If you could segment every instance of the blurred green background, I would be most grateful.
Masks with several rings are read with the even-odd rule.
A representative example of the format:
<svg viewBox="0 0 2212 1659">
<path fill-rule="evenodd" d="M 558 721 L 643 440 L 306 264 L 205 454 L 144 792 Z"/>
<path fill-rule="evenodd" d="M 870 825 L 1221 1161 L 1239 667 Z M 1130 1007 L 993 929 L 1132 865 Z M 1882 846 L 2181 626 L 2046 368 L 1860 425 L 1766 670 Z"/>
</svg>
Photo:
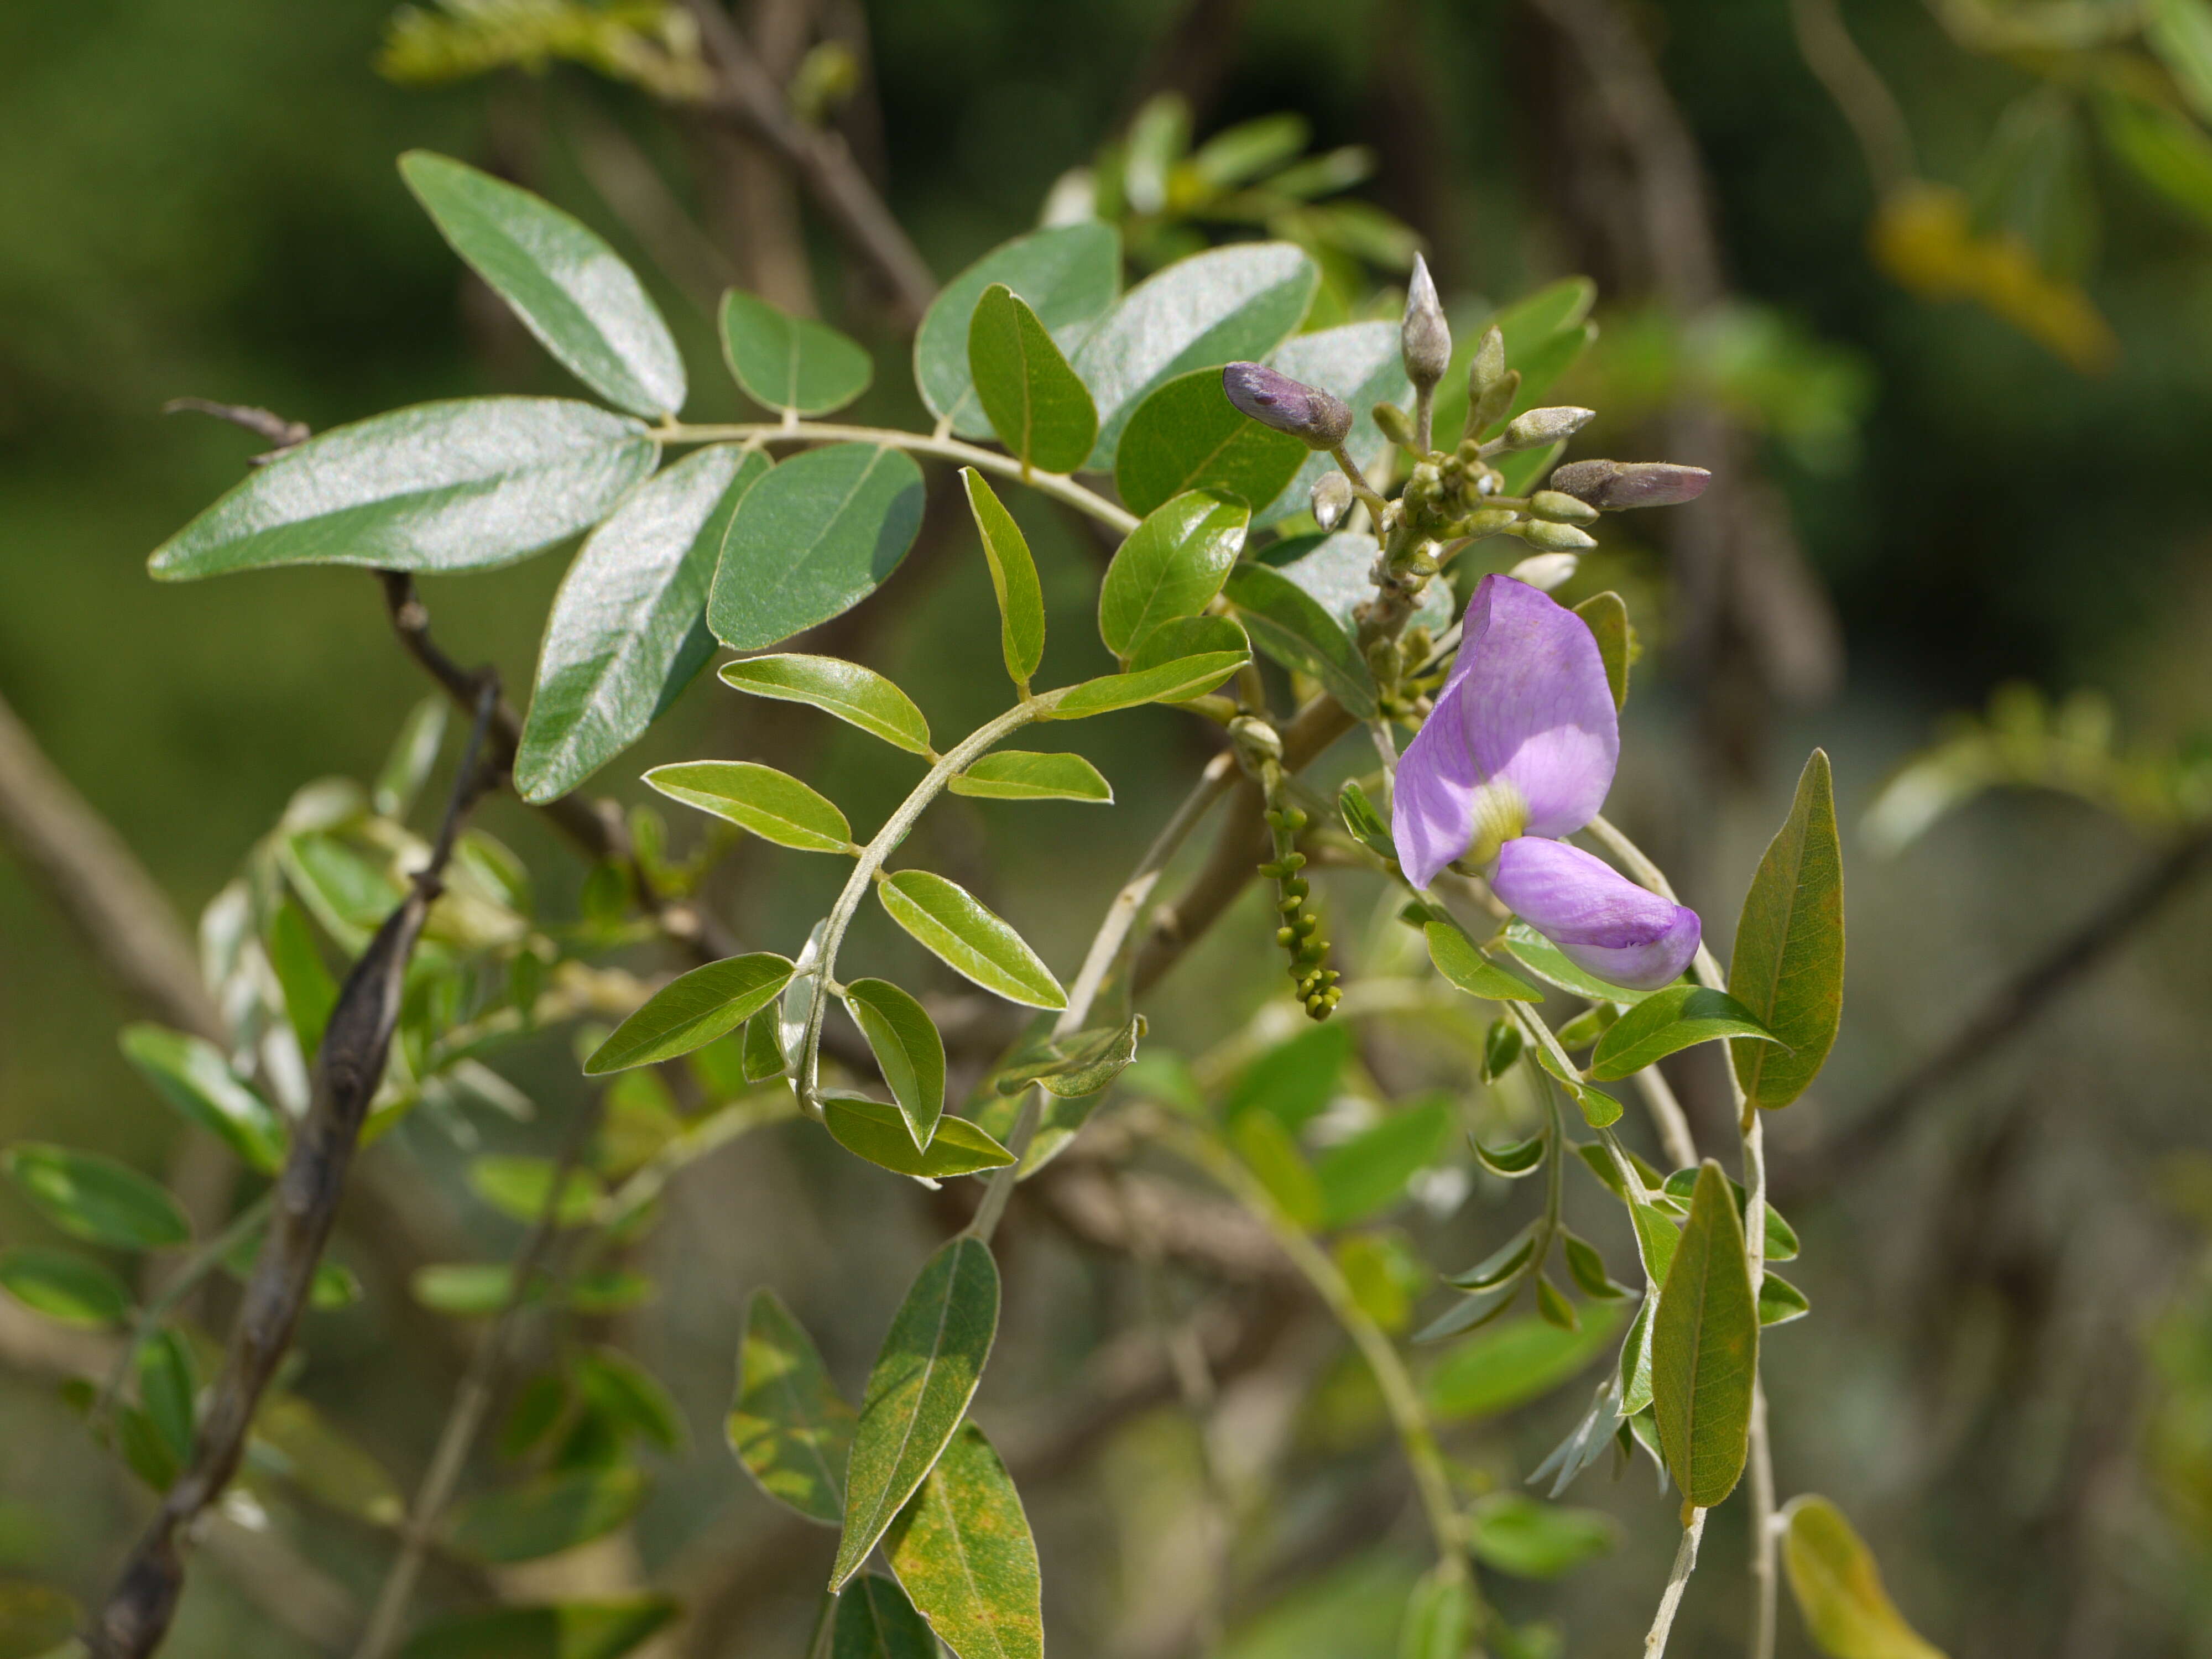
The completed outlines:
<svg viewBox="0 0 2212 1659">
<path fill-rule="evenodd" d="M 826 14 L 865 33 L 888 198 L 941 276 L 1033 222 L 1054 179 L 1115 137 L 1144 95 L 1167 84 L 1192 92 L 1199 132 L 1283 109 L 1311 121 L 1316 147 L 1364 143 L 1381 159 L 1363 194 L 1423 237 L 1456 301 L 1508 301 L 1545 280 L 1589 269 L 1606 331 L 1581 380 L 1563 390 L 1657 411 L 1683 383 L 1751 386 L 1747 455 L 1778 492 L 1840 627 L 1845 672 L 1831 696 L 1791 702 L 1771 681 L 1725 724 L 1749 731 L 1729 763 L 1711 736 L 1714 698 L 1671 652 L 1667 563 L 1622 537 L 1656 647 L 1633 705 L 1617 814 L 1686 873 L 1717 942 L 1806 750 L 1832 755 L 1851 823 L 1947 708 L 1979 706 L 1998 684 L 2106 690 L 2130 742 L 2185 751 L 2212 714 L 2212 233 L 2085 151 L 2094 260 L 2081 280 L 2120 343 L 2104 374 L 2083 374 L 1966 302 L 1929 303 L 1887 278 L 1868 252 L 1875 196 L 1846 126 L 1806 69 L 1783 0 L 1669 0 L 1634 9 L 1710 175 L 1720 254 L 1735 298 L 1755 311 L 1734 336 L 1673 344 L 1559 161 L 1565 124 L 1588 118 L 1569 41 L 1542 8 L 1326 0 L 876 0 Z M 575 70 L 407 88 L 374 72 L 381 0 L 91 0 L 0 9 L 0 692 L 191 916 L 296 788 L 325 774 L 369 776 L 423 685 L 389 638 L 373 582 L 356 571 L 310 571 L 158 587 L 145 554 L 238 477 L 255 445 L 191 416 L 161 416 L 179 394 L 261 404 L 323 427 L 407 403 L 489 391 L 562 391 L 560 375 L 460 281 L 459 267 L 403 189 L 392 164 L 428 146 L 521 178 L 636 252 L 636 240 L 594 191 L 578 134 L 613 122 L 681 183 L 704 143 L 638 95 Z M 1990 1062 L 1838 1180 L 1820 1166 L 1826 1136 L 2145 864 L 2162 831 L 2048 795 L 1979 799 L 1895 858 L 1849 839 L 1851 975 L 1844 1040 L 1816 1094 L 1772 1125 L 1816 1316 L 1772 1340 L 1770 1364 L 1784 1495 L 1820 1490 L 1843 1502 L 1881 1553 L 1901 1602 L 1952 1655 L 2212 1654 L 2212 895 L 2188 890 Z M 706 1549 L 743 1550 L 765 1506 L 718 1442 L 738 1306 L 774 1282 L 823 1337 L 834 1370 L 854 1381 L 923 1242 L 937 1230 L 919 1194 L 890 1201 L 850 1162 L 785 1130 L 746 1143 L 678 1194 L 657 1244 L 668 1293 L 627 1333 L 690 1410 L 694 1445 L 672 1461 L 636 1547 L 649 1565 Z M 116 1055 L 125 1012 L 49 905 L 0 861 L 0 1139 L 88 1145 L 158 1170 L 175 1125 Z M 1177 717 L 1154 710 L 1085 732 L 1120 802 L 1111 814 L 960 804 L 931 819 L 933 853 L 978 884 L 1054 962 L 1077 952 L 1123 866 L 1206 750 Z M 1034 1497 L 1056 1652 L 1136 1657 L 1173 1651 L 1146 1620 L 1193 1459 L 1170 1413 Z M 0 1567 L 94 1594 L 145 1509 L 27 1370 L 0 1375 Z M 418 1469 L 454 1372 L 389 1283 L 312 1328 L 305 1388 L 398 1470 Z M 1908 0 L 1873 0 L 1849 20 L 1905 111 L 1925 177 L 1965 181 L 2028 81 L 2019 64 L 1965 51 Z M 979 713 L 994 626 L 980 562 L 959 536 L 874 602 L 869 659 L 937 716 Z M 872 823 L 905 787 L 861 741 L 702 685 L 599 785 L 635 799 L 637 770 L 704 754 L 815 756 L 804 770 Z M 1649 1616 L 1672 1525 L 1635 1473 L 1576 1496 L 1628 1519 L 1614 1554 L 1554 1585 L 1500 1592 L 1515 1613 L 1558 1620 L 1569 1653 L 1623 1652 Z M 1022 1347 L 994 1367 L 984 1401 L 1012 1418 L 1125 1312 L 1081 1255 L 1042 1240 L 1010 1268 Z M 1239 1656 L 1382 1652 L 1408 1568 L 1382 1552 L 1304 1568 L 1299 1602 L 1249 1626 Z M 560 559 L 428 585 L 440 636 L 525 686 Z M 1276 989 L 1255 911 L 1241 913 L 1178 972 L 1154 1011 L 1156 1038 L 1195 1050 L 1232 1030 Z M 821 871 L 762 848 L 718 892 L 739 928 L 787 950 L 825 896 Z M 880 352 L 863 420 L 917 416 L 902 344 L 807 219 L 818 301 Z M 1087 620 L 1097 552 L 1050 515 L 1029 513 L 1055 629 L 1052 672 L 1097 672 Z M 173 1652 L 312 1652 L 218 1571 L 197 1577 Z M 423 1232 L 489 1254 L 512 1237 L 450 1176 L 459 1153 L 438 1126 L 410 1125 Z M 1679 1634 L 1680 1651 L 1735 1652 L 1741 1628 L 1741 1519 L 1723 1512 Z M 1579 1409 L 1579 1387 L 1470 1437 L 1510 1484 Z M 806 1609 L 773 1584 L 696 1652 L 797 1652 Z M 701 390 L 695 419 L 734 409 L 708 318 L 677 283 L 655 276 Z M 485 822 L 527 855 L 557 911 L 583 873 L 511 801 Z M 1310 1423 L 1302 1455 L 1347 1504 L 1386 1449 L 1333 1447 Z M 514 1069 L 549 1102 L 574 1095 L 564 1050 L 550 1040 Z M 357 1534 L 325 1540 L 327 1570 L 364 1589 L 377 1553 Z M 1480 1204 L 1433 1223 L 1444 1259 L 1495 1231 Z M 1601 428 L 1640 459 L 1670 429 L 1657 414 Z M 0 1193 L 0 1237 L 40 1232 L 13 1193 Z M 1348 898 L 1334 927 L 1357 951 L 1366 921 Z"/>
</svg>

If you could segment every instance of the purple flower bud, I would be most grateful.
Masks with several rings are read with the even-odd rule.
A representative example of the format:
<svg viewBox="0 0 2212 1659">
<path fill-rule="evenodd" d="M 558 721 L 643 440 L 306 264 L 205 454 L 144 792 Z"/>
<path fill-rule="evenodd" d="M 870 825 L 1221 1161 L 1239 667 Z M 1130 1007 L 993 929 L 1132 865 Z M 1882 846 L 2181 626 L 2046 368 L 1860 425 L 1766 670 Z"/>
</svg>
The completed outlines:
<svg viewBox="0 0 2212 1659">
<path fill-rule="evenodd" d="M 1570 463 L 1553 471 L 1547 484 L 1549 489 L 1576 498 L 1602 512 L 1677 504 L 1697 499 L 1704 491 L 1712 476 L 1706 469 L 1657 462 L 1625 464 L 1601 459 Z"/>
<path fill-rule="evenodd" d="M 1255 362 L 1235 362 L 1222 370 L 1223 388 L 1231 403 L 1244 415 L 1277 430 L 1296 436 L 1316 450 L 1330 450 L 1341 444 L 1350 431 L 1352 417 L 1349 406 L 1334 396 Z"/>
<path fill-rule="evenodd" d="M 1638 885 L 1593 855 L 1560 842 L 1529 836 L 1504 842 L 1490 879 L 1493 893 L 1522 919 L 1553 942 L 1571 962 L 1607 982 L 1637 989 L 1655 989 L 1678 978 L 1695 954 L 1702 932 L 1697 914 Z"/>
</svg>

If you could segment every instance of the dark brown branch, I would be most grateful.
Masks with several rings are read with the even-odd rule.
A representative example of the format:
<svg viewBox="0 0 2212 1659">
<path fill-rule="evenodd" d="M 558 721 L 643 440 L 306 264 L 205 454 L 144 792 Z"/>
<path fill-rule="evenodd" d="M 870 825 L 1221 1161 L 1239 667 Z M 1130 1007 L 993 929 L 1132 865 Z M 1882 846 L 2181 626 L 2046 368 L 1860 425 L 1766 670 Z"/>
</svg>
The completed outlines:
<svg viewBox="0 0 2212 1659">
<path fill-rule="evenodd" d="M 156 1516 L 126 1561 L 88 1638 L 95 1659 L 143 1659 L 161 1644 L 172 1621 L 185 1580 L 178 1535 L 217 1500 L 238 1468 L 254 1413 L 290 1344 L 337 1215 L 346 1176 L 398 1022 L 404 981 L 461 823 L 497 774 L 484 764 L 487 732 L 500 701 L 496 679 L 488 675 L 478 682 L 475 721 L 431 859 L 349 974 L 315 1058 L 310 1100 L 275 1187 L 270 1224 L 239 1310 L 222 1373 L 210 1393 L 191 1465 L 166 1495 Z"/>
<path fill-rule="evenodd" d="M 937 291 L 935 277 L 866 176 L 840 134 L 808 126 L 793 112 L 783 94 L 718 0 L 688 0 L 719 72 L 717 86 L 701 106 L 706 114 L 758 138 L 782 159 L 815 198 L 842 240 L 868 264 L 908 327 L 916 324 Z"/>
<path fill-rule="evenodd" d="M 1834 1138 L 1776 1170 L 1777 1201 L 1801 1201 L 1839 1184 L 1881 1152 L 1914 1119 L 1925 1103 L 2022 1031 L 2065 989 L 2104 963 L 2191 883 L 2212 856 L 2212 826 L 2180 842 L 2091 918 L 2001 988 L 1938 1049 L 1898 1082 Z"/>
</svg>

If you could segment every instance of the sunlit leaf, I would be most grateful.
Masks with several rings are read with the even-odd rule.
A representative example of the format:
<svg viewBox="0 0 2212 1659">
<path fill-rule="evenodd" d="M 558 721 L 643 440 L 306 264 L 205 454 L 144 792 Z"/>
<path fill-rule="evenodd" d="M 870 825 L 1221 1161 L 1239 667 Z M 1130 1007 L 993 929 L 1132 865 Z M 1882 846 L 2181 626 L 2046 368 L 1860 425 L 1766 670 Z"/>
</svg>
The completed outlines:
<svg viewBox="0 0 2212 1659">
<path fill-rule="evenodd" d="M 1449 1101 L 1434 1100 L 1392 1112 L 1363 1132 L 1324 1151 L 1314 1169 L 1323 1196 L 1323 1225 L 1334 1229 L 1384 1212 L 1401 1200 L 1411 1177 L 1437 1162 L 1450 1145 L 1455 1115 Z"/>
<path fill-rule="evenodd" d="M 1832 1659 L 1944 1659 L 1942 1653 L 1916 1634 L 1887 1593 L 1875 1558 L 1839 1509 L 1824 1498 L 1808 1494 L 1792 1500 L 1781 1511 L 1784 1563 L 1794 1597 L 1814 1643 Z"/>
<path fill-rule="evenodd" d="M 957 884 L 927 871 L 913 870 L 896 872 L 877 883 L 878 897 L 894 921 L 947 964 L 986 989 L 1018 1004 L 1056 1010 L 1066 1006 L 1066 994 L 1044 963 L 1011 927 Z"/>
<path fill-rule="evenodd" d="M 1461 930 L 1452 923 L 1432 921 L 1425 924 L 1424 932 L 1432 963 L 1454 986 L 1471 995 L 1488 1000 L 1541 1002 L 1545 994 L 1486 959 Z"/>
<path fill-rule="evenodd" d="M 1026 689 L 1041 660 L 1047 625 L 1041 590 L 1032 556 L 1019 527 L 978 471 L 966 466 L 961 475 L 983 548 L 1000 615 L 1002 651 L 1007 672 L 1018 687 Z"/>
<path fill-rule="evenodd" d="M 122 1283 L 102 1265 L 70 1251 L 33 1247 L 15 1247 L 0 1254 L 0 1286 L 27 1308 L 64 1323 L 97 1328 L 119 1324 L 129 1314 L 132 1300 Z"/>
<path fill-rule="evenodd" d="M 128 1250 L 148 1250 L 180 1244 L 190 1239 L 191 1228 L 179 1204 L 161 1184 L 113 1160 L 58 1146 L 20 1142 L 0 1154 L 0 1165 L 39 1211 L 62 1230 L 88 1242 Z"/>
<path fill-rule="evenodd" d="M 1678 983 L 1661 989 L 1630 1008 L 1596 1040 L 1589 1074 L 1596 1080 L 1614 1080 L 1629 1076 L 1667 1055 L 1698 1043 L 1726 1038 L 1772 1043 L 1778 1041 L 1751 1011 L 1729 994 L 1698 986 Z"/>
<path fill-rule="evenodd" d="M 1040 1574 L 1036 1550 L 1018 1495 L 1000 1460 L 981 1431 L 971 1423 L 963 1426 L 883 1538 L 893 1571 L 933 1630 L 956 1654 L 1000 1659 L 1041 1659 L 1043 1653 Z"/>
<path fill-rule="evenodd" d="M 1540 1502 L 1517 1492 L 1495 1492 L 1477 1500 L 1467 1512 L 1468 1549 L 1485 1565 L 1516 1578 L 1547 1579 L 1561 1575 L 1614 1548 L 1620 1537 L 1620 1524 L 1603 1512 Z"/>
<path fill-rule="evenodd" d="M 769 409 L 808 416 L 828 413 L 859 398 L 872 379 L 873 364 L 866 349 L 841 332 L 818 321 L 791 316 L 753 295 L 732 289 L 724 294 L 718 315 L 725 358 L 735 379 L 750 397 Z"/>
<path fill-rule="evenodd" d="M 1250 510 L 1243 501 L 1206 491 L 1190 491 L 1173 497 L 1148 514 L 1115 553 L 1102 585 L 1099 603 L 1099 632 L 1109 650 L 1124 659 L 1151 629 L 1170 618 L 1197 616 L 1220 590 L 1244 544 Z"/>
<path fill-rule="evenodd" d="M 974 393 L 1009 453 L 1047 473 L 1069 473 L 1084 465 L 1097 434 L 1097 416 L 1090 393 L 1034 311 L 1004 283 L 994 283 L 985 289 L 973 312 L 967 343 Z"/>
<path fill-rule="evenodd" d="M 829 657 L 788 653 L 751 657 L 725 664 L 719 677 L 732 688 L 760 696 L 812 706 L 911 753 L 928 754 L 931 736 L 926 718 L 902 690 L 884 676 L 859 665 Z"/>
<path fill-rule="evenodd" d="M 665 796 L 723 818 L 775 843 L 800 850 L 848 854 L 854 849 L 849 823 L 836 805 L 802 781 L 773 768 L 746 762 L 711 761 L 673 763 L 646 772 L 643 781 Z"/>
<path fill-rule="evenodd" d="M 823 1525 L 841 1525 L 844 1508 L 843 1482 L 855 1421 L 854 1414 L 831 1382 L 811 1339 L 773 1291 L 757 1289 L 748 1302 L 736 1395 L 726 1424 L 727 1438 L 741 1465 L 766 1496 Z"/>
<path fill-rule="evenodd" d="M 1622 1316 L 1617 1307 L 1601 1304 L 1585 1309 L 1580 1330 L 1569 1332 L 1533 1316 L 1511 1318 L 1477 1334 L 1444 1352 L 1423 1382 L 1423 1393 L 1431 1410 L 1442 1420 L 1455 1421 L 1498 1415 L 1552 1390 L 1601 1357 L 1620 1328 Z"/>
<path fill-rule="evenodd" d="M 1082 719 L 1152 702 L 1182 701 L 1212 690 L 1249 660 L 1248 651 L 1205 653 L 1123 673 L 1101 677 L 1051 694 L 1044 718 L 1054 720 Z"/>
<path fill-rule="evenodd" d="M 1801 777 L 1790 813 L 1762 857 L 1740 916 L 1729 971 L 1729 989 L 1783 1044 L 1738 1041 L 1730 1045 L 1736 1077 L 1752 1103 L 1768 1109 L 1788 1105 L 1810 1085 L 1824 1062 L 1840 1024 L 1844 965 L 1843 872 L 1828 757 L 1815 749 Z"/>
<path fill-rule="evenodd" d="M 946 1066 L 944 1043 L 933 1020 L 916 998 L 888 981 L 865 977 L 847 983 L 842 995 L 846 1006 L 865 1037 L 905 1120 L 917 1152 L 928 1150 L 945 1105 Z"/>
<path fill-rule="evenodd" d="M 1121 260 L 1119 236 L 1111 225 L 1091 221 L 1040 230 L 1001 245 L 946 283 L 929 307 L 915 337 L 915 380 L 933 416 L 951 419 L 955 434 L 971 440 L 991 438 L 994 431 L 975 393 L 968 352 L 970 322 L 981 294 L 994 283 L 1004 283 L 1031 309 L 1064 350 L 1073 350 L 1089 324 L 1109 309 L 1120 291 Z"/>
<path fill-rule="evenodd" d="M 839 1143 L 854 1154 L 891 1172 L 933 1182 L 1011 1164 L 1013 1155 L 979 1126 L 959 1117 L 940 1117 L 927 1149 L 917 1152 L 905 1113 L 896 1105 L 846 1091 L 825 1090 L 822 1096 L 825 1125 Z"/>
<path fill-rule="evenodd" d="M 1110 805 L 1114 798 L 1111 785 L 1089 760 L 1077 754 L 999 750 L 987 754 L 948 781 L 951 793 L 979 798 L 1015 800 L 1060 799 Z"/>
<path fill-rule="evenodd" d="M 1374 718 L 1378 704 L 1373 674 L 1354 641 L 1322 604 L 1277 569 L 1264 564 L 1246 564 L 1233 571 L 1224 590 L 1255 645 L 1286 668 L 1315 679 L 1350 713 L 1362 720 Z"/>
<path fill-rule="evenodd" d="M 584 1063 L 586 1075 L 598 1075 L 673 1058 L 705 1045 L 732 1030 L 774 999 L 791 980 L 795 967 L 789 959 L 771 953 L 761 952 L 729 958 L 693 969 L 665 985 L 621 1024 Z"/>
<path fill-rule="evenodd" d="M 1699 1173 L 1689 1217 L 1669 1267 L 1652 1324 L 1653 1407 L 1668 1471 L 1689 1503 L 1702 1509 L 1716 1505 L 1733 1490 L 1745 1465 L 1756 1375 L 1759 1330 L 1741 1224 L 1723 1174 L 1709 1160 Z"/>
<path fill-rule="evenodd" d="M 285 1129 L 275 1109 L 233 1073 L 221 1053 L 204 1040 L 149 1024 L 125 1027 L 119 1039 L 124 1054 L 173 1108 L 188 1121 L 212 1133 L 251 1168 L 264 1174 L 274 1174 L 283 1160 Z"/>
</svg>

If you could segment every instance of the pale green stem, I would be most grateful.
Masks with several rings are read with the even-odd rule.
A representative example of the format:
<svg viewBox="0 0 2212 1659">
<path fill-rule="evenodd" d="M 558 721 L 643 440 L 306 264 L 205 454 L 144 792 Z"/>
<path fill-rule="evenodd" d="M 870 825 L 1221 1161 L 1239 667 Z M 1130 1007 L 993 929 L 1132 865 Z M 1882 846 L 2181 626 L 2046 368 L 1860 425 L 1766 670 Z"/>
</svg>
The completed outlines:
<svg viewBox="0 0 2212 1659">
<path fill-rule="evenodd" d="M 1042 716 L 1051 706 L 1047 699 L 1030 699 L 1019 703 L 969 735 L 939 759 L 860 852 L 853 872 L 829 915 L 817 960 L 802 1042 L 799 1076 L 799 1098 L 804 1109 L 818 1117 L 821 1110 L 817 1097 L 819 1042 L 839 949 L 860 900 L 884 862 L 950 780 L 1015 730 Z"/>
<path fill-rule="evenodd" d="M 1698 1546 L 1708 1510 L 1698 1509 L 1691 1512 L 1654 1620 L 1644 1643 L 1645 1659 L 1659 1659 L 1664 1652 L 1671 1627 L 1697 1559 Z"/>
<path fill-rule="evenodd" d="M 736 1100 L 694 1125 L 660 1148 L 618 1187 L 595 1202 L 589 1220 L 593 1226 L 616 1231 L 659 1195 L 670 1180 L 684 1169 L 753 1129 L 793 1115 L 798 1110 L 793 1091 L 776 1084 Z"/>
<path fill-rule="evenodd" d="M 1444 1578 L 1473 1586 L 1462 1526 L 1441 1449 L 1417 1388 L 1389 1336 L 1359 1305 L 1351 1286 L 1331 1257 L 1296 1222 L 1283 1213 L 1263 1186 L 1225 1146 L 1186 1122 L 1147 1111 L 1141 1121 L 1150 1132 L 1208 1173 L 1273 1233 L 1278 1243 L 1358 1349 L 1377 1384 L 1415 1480 Z"/>
<path fill-rule="evenodd" d="M 939 434 L 920 434 L 895 429 L 804 422 L 696 425 L 672 422 L 651 429 L 652 435 L 663 443 L 745 442 L 763 445 L 865 442 L 964 465 L 1022 483 L 1103 523 L 1126 535 L 1140 522 L 1136 516 L 1066 476 L 1026 469 L 1019 459 Z"/>
</svg>

